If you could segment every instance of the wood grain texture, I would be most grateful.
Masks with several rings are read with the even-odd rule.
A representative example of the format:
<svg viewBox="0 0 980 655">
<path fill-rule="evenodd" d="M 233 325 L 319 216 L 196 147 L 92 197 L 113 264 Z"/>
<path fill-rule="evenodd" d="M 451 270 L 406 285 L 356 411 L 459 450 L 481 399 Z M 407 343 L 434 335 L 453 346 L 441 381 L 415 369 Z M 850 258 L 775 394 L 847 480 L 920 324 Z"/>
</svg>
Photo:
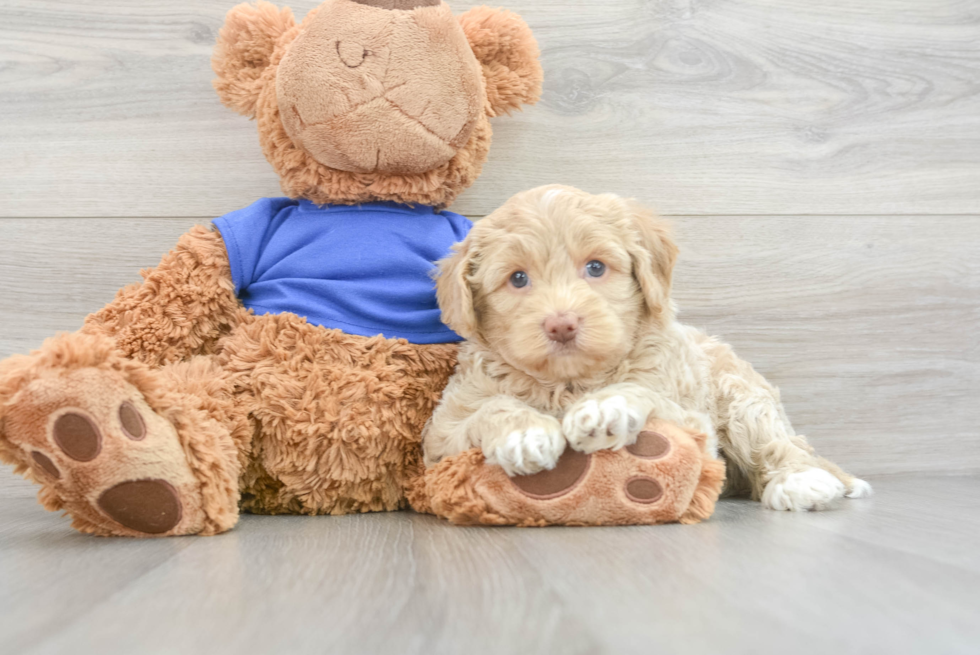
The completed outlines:
<svg viewBox="0 0 980 655">
<path fill-rule="evenodd" d="M 782 390 L 784 402 L 797 430 L 808 435 L 821 453 L 860 475 L 909 471 L 980 471 L 980 352 L 976 330 L 980 322 L 980 260 L 975 256 L 980 237 L 979 217 L 674 217 L 681 255 L 675 277 L 675 297 L 684 320 L 724 339 Z M 76 330 L 85 316 L 110 300 L 118 288 L 137 279 L 137 271 L 154 263 L 196 219 L 3 219 L 0 234 L 0 305 L 3 309 L 0 356 L 29 351 L 58 330 Z M 33 490 L 9 480 L 0 484 L 0 494 L 25 495 Z"/>
<path fill-rule="evenodd" d="M 140 280 L 139 270 L 154 266 L 185 231 L 200 221 L 193 219 L 146 219 L 89 221 L 74 219 L 0 219 L 0 359 L 16 353 L 28 353 L 57 332 L 78 330 L 87 315 L 112 300 L 118 290 L 127 284 Z M 0 471 L 0 497 L 32 497 L 37 490 L 4 467 Z"/>
<path fill-rule="evenodd" d="M 495 144 L 482 178 L 455 205 L 463 214 L 484 215 L 517 190 L 553 181 L 638 196 L 672 214 L 857 214 L 976 213 L 980 204 L 980 17 L 974 0 L 783 1 L 620 0 L 616 2 L 516 1 L 506 5 L 525 16 L 540 41 L 546 80 L 542 103 L 513 117 L 495 119 Z M 165 4 L 79 0 L 0 0 L 0 197 L 1 216 L 216 216 L 280 191 L 274 175 L 260 153 L 253 124 L 221 106 L 211 88 L 209 58 L 218 28 L 234 0 L 177 0 Z M 289 2 L 300 17 L 318 2 L 301 0 Z M 453 1 L 453 9 L 463 11 L 471 4 Z"/>
<path fill-rule="evenodd" d="M 18 476 L 14 475 L 8 467 L 3 467 L 0 471 L 0 499 L 15 498 L 32 498 L 36 496 L 39 488 L 31 484 Z"/>
<path fill-rule="evenodd" d="M 65 518 L 44 512 L 28 499 L 0 502 L 0 621 L 5 653 L 158 653 L 215 654 L 248 652 L 449 654 L 532 653 L 612 654 L 649 653 L 973 653 L 980 633 L 975 617 L 980 609 L 979 505 L 962 501 L 980 494 L 979 477 L 892 476 L 873 480 L 878 495 L 823 513 L 777 513 L 746 501 L 722 501 L 713 519 L 700 525 L 621 528 L 458 528 L 436 519 L 406 512 L 342 517 L 245 517 L 234 531 L 218 537 L 153 540 L 100 539 L 72 533 Z"/>
<path fill-rule="evenodd" d="M 737 353 L 780 387 L 789 416 L 798 431 L 808 435 L 821 453 L 856 471 L 875 473 L 922 470 L 980 470 L 980 341 L 980 260 L 976 255 L 980 226 L 977 217 L 707 217 L 675 219 L 682 251 L 675 277 L 675 298 L 681 307 L 680 320 L 700 327 L 734 345 Z"/>
<path fill-rule="evenodd" d="M 74 331 L 80 327 L 85 316 L 112 300 L 119 288 L 140 280 L 140 270 L 157 264 L 163 254 L 175 245 L 179 237 L 196 223 L 209 221 L 193 219 L 119 219 L 97 220 L 62 219 L 1 219 L 0 228 L 0 305 L 3 309 L 0 330 L 0 357 L 37 348 L 44 339 L 60 331 Z"/>
</svg>

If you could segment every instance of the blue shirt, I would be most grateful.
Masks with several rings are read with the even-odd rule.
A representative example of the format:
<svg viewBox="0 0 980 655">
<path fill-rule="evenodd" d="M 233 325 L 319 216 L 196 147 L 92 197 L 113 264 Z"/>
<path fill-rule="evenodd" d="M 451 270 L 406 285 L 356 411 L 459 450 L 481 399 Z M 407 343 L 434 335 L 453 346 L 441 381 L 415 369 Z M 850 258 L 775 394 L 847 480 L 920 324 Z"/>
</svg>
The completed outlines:
<svg viewBox="0 0 980 655">
<path fill-rule="evenodd" d="M 225 242 L 236 292 L 244 305 L 259 314 L 290 312 L 306 318 L 309 322 L 355 335 L 400 338 L 419 344 L 458 342 L 461 338 L 441 322 L 432 273 L 435 261 L 449 254 L 451 245 L 463 239 L 473 224 L 463 216 L 447 211 L 437 212 L 427 206 L 412 207 L 388 202 L 373 202 L 354 206 L 338 205 L 318 206 L 307 200 L 267 198 L 213 220 Z"/>
</svg>

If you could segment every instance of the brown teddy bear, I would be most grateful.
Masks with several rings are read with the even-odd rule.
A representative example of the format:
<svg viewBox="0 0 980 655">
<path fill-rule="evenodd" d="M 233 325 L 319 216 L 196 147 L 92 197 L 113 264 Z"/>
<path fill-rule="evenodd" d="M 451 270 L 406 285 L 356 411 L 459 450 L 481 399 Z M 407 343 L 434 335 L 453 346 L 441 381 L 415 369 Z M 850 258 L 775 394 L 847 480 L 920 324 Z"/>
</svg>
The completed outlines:
<svg viewBox="0 0 980 655">
<path fill-rule="evenodd" d="M 542 76 L 536 43 L 527 25 L 513 13 L 479 6 L 456 18 L 440 0 L 326 0 L 297 26 L 290 11 L 264 2 L 232 8 L 220 33 L 213 61 L 216 89 L 224 104 L 257 120 L 260 143 L 288 198 L 268 199 L 189 231 L 142 282 L 122 289 L 112 303 L 87 318 L 81 331 L 49 339 L 37 352 L 0 362 L 0 458 L 42 486 L 38 497 L 48 510 L 67 510 L 77 530 L 102 535 L 153 536 L 220 533 L 234 526 L 240 513 L 338 514 L 402 508 L 408 490 L 421 474 L 420 433 L 454 365 L 458 337 L 441 323 L 429 270 L 469 228 L 467 220 L 443 209 L 477 178 L 490 146 L 490 118 L 537 100 Z"/>
<path fill-rule="evenodd" d="M 51 338 L 37 352 L 0 362 L 0 458 L 42 486 L 38 497 L 48 510 L 66 509 L 78 530 L 99 535 L 156 536 L 221 533 L 235 525 L 240 510 L 256 513 L 338 514 L 414 507 L 462 523 L 538 525 L 695 522 L 711 515 L 724 475 L 724 465 L 706 456 L 703 437 L 654 421 L 631 448 L 582 456 L 570 451 L 553 470 L 512 479 L 473 450 L 423 470 L 420 435 L 455 365 L 458 336 L 442 323 L 430 272 L 471 227 L 466 219 L 445 209 L 479 174 L 491 143 L 489 118 L 537 101 L 542 77 L 536 42 L 523 20 L 507 11 L 476 7 L 456 19 L 440 0 L 327 0 L 296 26 L 290 11 L 263 2 L 239 5 L 229 13 L 214 54 L 215 88 L 225 104 L 257 121 L 260 142 L 288 198 L 265 199 L 188 232 L 141 283 L 122 289 L 112 303 L 87 318 L 80 332 Z"/>
</svg>

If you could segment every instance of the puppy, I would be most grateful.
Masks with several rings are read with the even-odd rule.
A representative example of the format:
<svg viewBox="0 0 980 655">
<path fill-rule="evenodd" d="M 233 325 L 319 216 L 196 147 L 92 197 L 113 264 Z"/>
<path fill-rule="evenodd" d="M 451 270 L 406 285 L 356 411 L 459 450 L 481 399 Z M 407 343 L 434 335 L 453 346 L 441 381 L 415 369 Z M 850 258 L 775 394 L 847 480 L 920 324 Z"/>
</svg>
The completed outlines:
<svg viewBox="0 0 980 655">
<path fill-rule="evenodd" d="M 467 340 L 461 347 L 457 369 L 422 437 L 426 465 L 473 447 L 481 448 L 488 463 L 500 465 L 511 476 L 553 468 L 566 446 L 587 453 L 631 445 L 650 416 L 706 433 L 712 454 L 726 457 L 731 492 L 748 494 L 775 510 L 823 509 L 843 496 L 869 496 L 872 487 L 816 455 L 803 436 L 794 434 L 774 387 L 723 343 L 677 321 L 670 297 L 672 273 L 678 251 L 664 222 L 633 202 L 611 194 L 591 195 L 571 187 L 551 185 L 520 193 L 476 225 L 451 256 L 439 263 L 437 294 L 444 321 Z"/>
</svg>

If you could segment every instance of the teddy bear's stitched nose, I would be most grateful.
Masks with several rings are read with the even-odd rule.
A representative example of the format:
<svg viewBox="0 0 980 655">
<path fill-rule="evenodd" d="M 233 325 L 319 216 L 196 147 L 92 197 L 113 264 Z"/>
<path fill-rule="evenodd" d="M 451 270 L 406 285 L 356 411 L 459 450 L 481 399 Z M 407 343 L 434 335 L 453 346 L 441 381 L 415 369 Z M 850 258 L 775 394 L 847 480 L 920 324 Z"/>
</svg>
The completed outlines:
<svg viewBox="0 0 980 655">
<path fill-rule="evenodd" d="M 420 7 L 440 5 L 441 0 L 352 0 L 356 3 L 383 9 L 396 10 L 411 10 Z"/>
</svg>

